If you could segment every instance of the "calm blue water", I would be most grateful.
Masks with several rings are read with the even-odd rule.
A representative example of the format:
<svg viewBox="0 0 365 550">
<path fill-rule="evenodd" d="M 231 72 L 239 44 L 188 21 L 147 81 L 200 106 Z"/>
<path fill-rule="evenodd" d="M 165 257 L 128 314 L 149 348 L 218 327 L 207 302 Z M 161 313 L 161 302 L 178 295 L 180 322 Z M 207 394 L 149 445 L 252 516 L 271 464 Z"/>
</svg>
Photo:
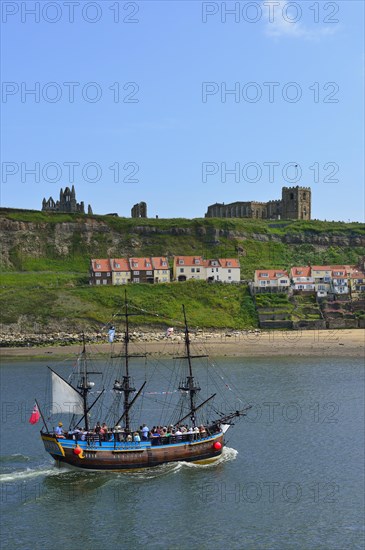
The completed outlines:
<svg viewBox="0 0 365 550">
<path fill-rule="evenodd" d="M 73 547 L 95 550 L 122 548 L 136 549 L 146 545 L 152 549 L 309 549 L 359 549 L 364 547 L 363 519 L 364 515 L 364 372 L 361 359 L 276 359 L 223 359 L 220 364 L 233 383 L 253 406 L 248 416 L 228 432 L 228 447 L 219 463 L 208 466 L 177 464 L 132 474 L 79 472 L 57 469 L 44 450 L 38 434 L 39 427 L 27 423 L 36 396 L 43 396 L 46 382 L 46 363 L 39 362 L 2 364 L 0 369 L 2 406 L 1 439 L 1 549 L 57 549 Z"/>
</svg>

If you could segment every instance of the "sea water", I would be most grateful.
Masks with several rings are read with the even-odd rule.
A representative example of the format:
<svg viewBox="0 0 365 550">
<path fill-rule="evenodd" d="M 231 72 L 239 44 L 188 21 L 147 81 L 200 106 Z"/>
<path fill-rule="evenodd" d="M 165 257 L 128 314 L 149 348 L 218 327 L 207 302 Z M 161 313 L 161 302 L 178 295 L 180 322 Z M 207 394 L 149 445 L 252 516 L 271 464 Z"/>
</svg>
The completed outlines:
<svg viewBox="0 0 365 550">
<path fill-rule="evenodd" d="M 2 409 L 1 434 L 1 550 L 84 548 L 89 550 L 136 549 L 145 545 L 152 549 L 306 549 L 362 549 L 364 545 L 364 373 L 362 360 L 354 358 L 276 358 L 272 359 L 222 359 L 220 363 L 228 391 L 239 395 L 252 405 L 248 415 L 227 432 L 227 445 L 221 458 L 212 465 L 172 464 L 132 473 L 85 472 L 58 468 L 46 452 L 39 437 L 40 424 L 33 426 L 27 423 L 36 397 L 43 397 L 47 374 L 46 362 L 37 361 L 4 363 L 0 366 Z"/>
</svg>

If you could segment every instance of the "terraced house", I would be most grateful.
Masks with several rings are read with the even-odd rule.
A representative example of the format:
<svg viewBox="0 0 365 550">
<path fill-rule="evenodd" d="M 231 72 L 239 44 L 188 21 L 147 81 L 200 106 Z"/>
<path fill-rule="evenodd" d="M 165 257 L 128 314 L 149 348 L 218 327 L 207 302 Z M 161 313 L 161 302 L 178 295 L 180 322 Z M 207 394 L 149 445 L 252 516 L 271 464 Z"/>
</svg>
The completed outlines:
<svg viewBox="0 0 365 550">
<path fill-rule="evenodd" d="M 131 283 L 153 283 L 154 281 L 153 270 L 151 258 L 141 258 L 135 257 L 133 258 L 129 258 L 129 262 L 131 274 Z"/>
<path fill-rule="evenodd" d="M 170 272 L 167 258 L 163 257 L 132 257 L 134 258 L 91 259 L 90 264 L 90 272 L 89 283 L 92 285 L 108 284 L 117 285 L 126 284 L 131 282 L 136 283 L 161 283 L 170 281 Z"/>
<path fill-rule="evenodd" d="M 287 291 L 290 286 L 290 280 L 287 271 L 283 270 L 256 270 L 254 277 L 254 287 L 255 291 L 262 292 L 270 292 Z"/>
<path fill-rule="evenodd" d="M 170 282 L 170 271 L 167 258 L 165 257 L 151 257 L 152 264 L 154 276 L 154 282 L 159 283 Z"/>
<path fill-rule="evenodd" d="M 350 275 L 350 284 L 351 292 L 352 296 L 362 294 L 360 293 L 365 293 L 365 273 L 363 272 L 358 270 L 354 270 Z"/>
<path fill-rule="evenodd" d="M 226 258 L 224 259 L 210 259 L 205 261 L 206 279 L 211 282 L 213 281 L 231 283 L 240 281 L 240 265 L 237 259 Z"/>
<path fill-rule="evenodd" d="M 313 292 L 315 289 L 315 282 L 314 277 L 311 276 L 311 269 L 310 265 L 305 267 L 292 267 L 290 273 L 290 277 L 292 282 L 292 286 L 293 290 L 297 290 L 307 292 Z"/>
<path fill-rule="evenodd" d="M 293 266 L 290 271 L 290 283 L 280 276 L 287 273 L 273 270 L 256 270 L 255 275 L 254 288 L 263 291 L 270 291 L 275 288 L 283 290 L 291 290 L 297 292 L 311 292 L 316 293 L 317 297 L 325 297 L 329 295 L 338 295 L 357 294 L 365 291 L 365 274 L 353 265 L 327 265 L 323 266 Z"/>
<path fill-rule="evenodd" d="M 199 256 L 174 256 L 173 263 L 173 276 L 174 280 L 181 282 L 192 279 L 202 280 L 210 282 L 215 282 L 232 283 L 240 281 L 240 264 L 238 259 L 230 258 L 219 258 L 206 260 Z"/>
<path fill-rule="evenodd" d="M 90 264 L 90 274 L 89 281 L 90 285 L 112 285 L 112 271 L 111 264 L 109 259 L 91 259 Z"/>
<path fill-rule="evenodd" d="M 182 282 L 190 279 L 205 280 L 206 278 L 206 273 L 205 262 L 201 256 L 174 256 L 173 263 L 173 278 L 178 281 Z"/>
<path fill-rule="evenodd" d="M 127 284 L 131 279 L 131 273 L 128 260 L 124 258 L 118 258 L 116 259 L 110 259 L 110 261 L 112 272 L 112 284 L 115 285 Z"/>
</svg>

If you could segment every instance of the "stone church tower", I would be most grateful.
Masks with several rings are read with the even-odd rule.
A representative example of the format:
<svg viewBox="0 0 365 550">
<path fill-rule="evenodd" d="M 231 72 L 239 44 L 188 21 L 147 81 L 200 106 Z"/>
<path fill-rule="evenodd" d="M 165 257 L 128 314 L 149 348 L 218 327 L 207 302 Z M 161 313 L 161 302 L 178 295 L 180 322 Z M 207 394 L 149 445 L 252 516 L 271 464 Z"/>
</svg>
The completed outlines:
<svg viewBox="0 0 365 550">
<path fill-rule="evenodd" d="M 282 187 L 282 194 L 281 215 L 282 219 L 296 219 L 311 220 L 311 189 L 307 187 L 301 187 L 298 186 L 294 187 Z"/>
</svg>

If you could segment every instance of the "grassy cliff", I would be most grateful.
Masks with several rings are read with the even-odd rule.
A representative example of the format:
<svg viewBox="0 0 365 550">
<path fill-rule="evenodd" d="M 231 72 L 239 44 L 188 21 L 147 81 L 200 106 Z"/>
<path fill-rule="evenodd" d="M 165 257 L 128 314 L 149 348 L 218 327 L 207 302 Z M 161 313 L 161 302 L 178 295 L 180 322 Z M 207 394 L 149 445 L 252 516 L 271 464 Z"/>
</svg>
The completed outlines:
<svg viewBox="0 0 365 550">
<path fill-rule="evenodd" d="M 2 268 L 1 287 L 2 326 L 19 324 L 30 330 L 32 326 L 53 327 L 68 325 L 77 328 L 89 326 L 95 327 L 108 321 L 117 308 L 123 293 L 121 287 L 93 288 L 88 285 L 89 257 L 108 257 L 160 255 L 193 254 L 209 257 L 240 257 L 242 279 L 251 279 L 256 268 L 287 268 L 295 264 L 356 264 L 365 251 L 365 227 L 360 223 L 246 220 L 236 219 L 135 219 L 106 216 L 85 216 L 2 209 L 0 213 L 1 261 Z M 180 319 L 181 304 L 185 303 L 193 326 L 224 328 L 245 328 L 258 326 L 254 307 L 245 285 L 214 285 L 192 282 L 187 284 L 151 285 L 129 285 L 128 290 L 130 299 L 147 310 L 160 313 L 163 317 L 147 317 L 142 322 L 166 325 L 167 319 Z"/>
</svg>

